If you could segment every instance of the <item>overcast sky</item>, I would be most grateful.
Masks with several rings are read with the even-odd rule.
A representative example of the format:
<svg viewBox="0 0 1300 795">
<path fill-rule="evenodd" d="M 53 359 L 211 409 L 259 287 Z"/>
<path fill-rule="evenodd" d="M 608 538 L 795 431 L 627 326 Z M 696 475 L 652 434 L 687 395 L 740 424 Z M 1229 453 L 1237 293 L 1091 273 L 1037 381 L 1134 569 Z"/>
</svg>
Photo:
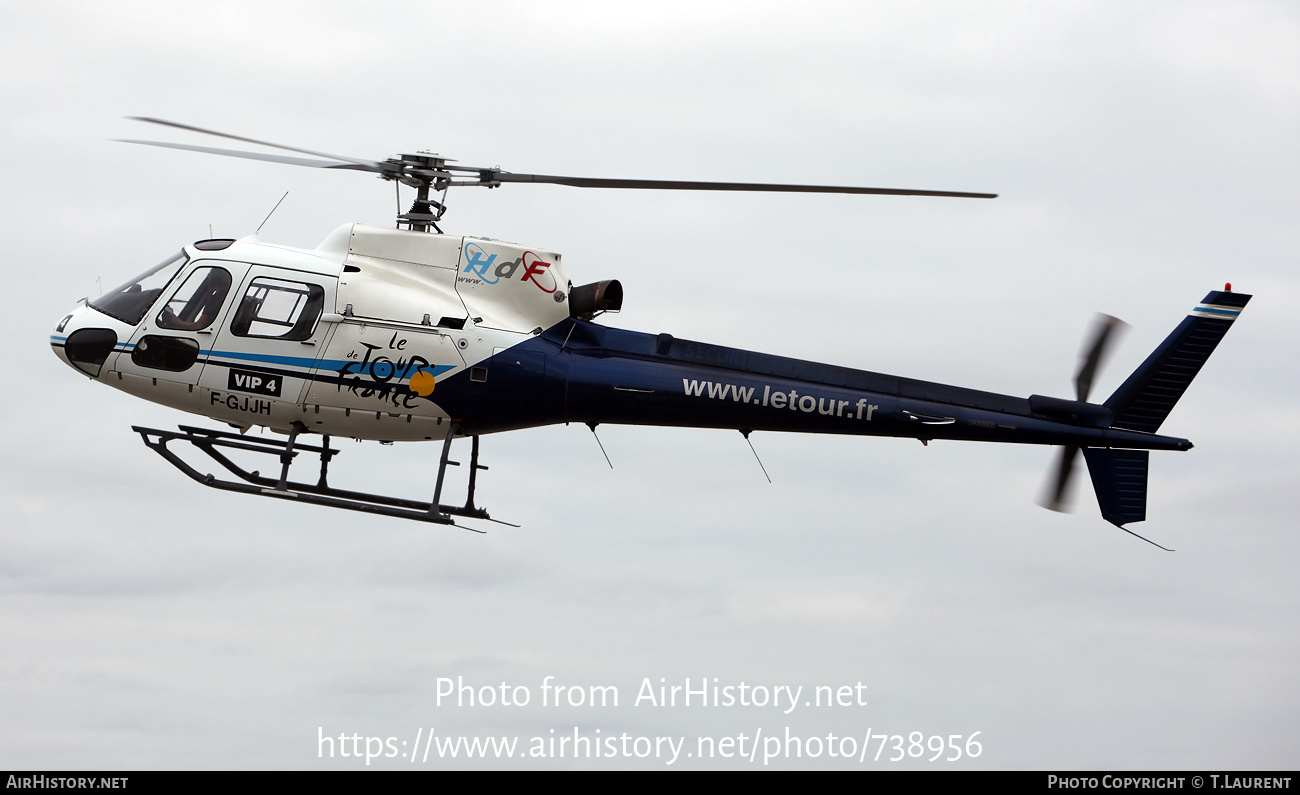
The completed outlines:
<svg viewBox="0 0 1300 795">
<path fill-rule="evenodd" d="M 3 394 L 3 526 L 0 539 L 0 768 L 360 768 L 366 760 L 321 757 L 317 732 L 414 740 L 418 731 L 445 737 L 613 736 L 686 738 L 675 767 L 763 767 L 757 760 L 686 758 L 701 737 L 909 735 L 978 735 L 978 759 L 879 761 L 821 757 L 771 760 L 770 768 L 1294 768 L 1300 761 L 1297 406 L 1300 12 L 1287 2 L 1013 3 L 480 3 L 316 3 L 11 3 L 0 37 L 3 228 L 11 287 L 1 324 L 15 362 Z M 575 283 L 620 278 L 627 301 L 607 324 L 1012 394 L 1066 396 L 1092 313 L 1109 312 L 1132 325 L 1092 394 L 1103 400 L 1208 291 L 1226 283 L 1256 296 L 1161 430 L 1194 441 L 1191 453 L 1152 453 L 1146 535 L 1178 551 L 1167 554 L 1104 523 L 1081 471 L 1076 514 L 1054 514 L 1035 505 L 1056 453 L 1048 448 L 766 434 L 752 436 L 771 485 L 737 432 L 601 426 L 612 471 L 586 427 L 552 427 L 484 438 L 479 503 L 521 527 L 472 532 L 205 490 L 146 450 L 129 426 L 204 422 L 82 379 L 49 352 L 49 331 L 77 299 L 126 280 L 196 238 L 249 235 L 286 190 L 290 195 L 261 232 L 267 240 L 312 248 L 339 224 L 392 224 L 393 187 L 367 174 L 319 171 L 113 143 L 115 137 L 223 144 L 124 120 L 153 115 L 317 150 L 378 159 L 419 148 L 505 170 L 588 176 L 848 184 L 1000 193 L 996 201 L 901 197 L 601 192 L 527 185 L 454 193 L 444 229 L 559 250 Z M 866 706 L 634 706 L 642 680 L 682 682 L 769 688 L 866 685 Z M 414 497 L 431 494 L 437 447 L 345 442 L 331 482 Z M 371 767 L 666 767 L 655 758 L 373 761 Z M 529 689 L 528 707 L 437 705 L 440 676 Z M 619 687 L 618 707 L 542 707 L 545 677 L 564 685 Z"/>
</svg>

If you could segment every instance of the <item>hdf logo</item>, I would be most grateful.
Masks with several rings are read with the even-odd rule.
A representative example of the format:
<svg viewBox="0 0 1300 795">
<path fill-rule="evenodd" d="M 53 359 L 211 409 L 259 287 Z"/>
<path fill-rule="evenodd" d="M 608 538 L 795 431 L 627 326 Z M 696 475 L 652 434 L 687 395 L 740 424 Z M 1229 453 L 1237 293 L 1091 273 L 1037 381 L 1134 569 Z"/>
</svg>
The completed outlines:
<svg viewBox="0 0 1300 795">
<path fill-rule="evenodd" d="M 512 261 L 504 261 L 493 266 L 498 254 L 487 254 L 477 243 L 467 242 L 464 247 L 466 265 L 463 272 L 474 276 L 488 284 L 496 284 L 503 279 L 508 280 L 518 271 L 523 269 L 519 280 L 531 282 L 545 293 L 554 293 L 558 286 L 553 274 L 548 270 L 552 264 L 541 259 L 531 252 L 524 252 L 520 258 Z"/>
</svg>

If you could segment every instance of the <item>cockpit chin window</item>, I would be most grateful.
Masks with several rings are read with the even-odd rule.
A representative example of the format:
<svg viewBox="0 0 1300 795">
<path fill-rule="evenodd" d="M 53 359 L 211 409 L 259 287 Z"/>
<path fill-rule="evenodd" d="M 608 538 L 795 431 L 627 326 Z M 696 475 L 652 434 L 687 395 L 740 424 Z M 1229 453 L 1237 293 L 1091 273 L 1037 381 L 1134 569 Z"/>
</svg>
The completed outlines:
<svg viewBox="0 0 1300 795">
<path fill-rule="evenodd" d="M 90 302 L 89 306 L 105 314 L 134 326 L 139 324 L 158 297 L 189 259 L 182 251 L 164 261 L 140 276 Z"/>
</svg>

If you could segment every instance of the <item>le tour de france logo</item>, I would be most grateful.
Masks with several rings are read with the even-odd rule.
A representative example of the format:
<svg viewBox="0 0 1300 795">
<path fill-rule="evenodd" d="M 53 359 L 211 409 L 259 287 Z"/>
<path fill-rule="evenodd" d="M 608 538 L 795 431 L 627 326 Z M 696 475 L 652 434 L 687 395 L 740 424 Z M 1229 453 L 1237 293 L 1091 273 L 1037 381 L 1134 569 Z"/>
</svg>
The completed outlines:
<svg viewBox="0 0 1300 795">
<path fill-rule="evenodd" d="M 550 271 L 551 263 L 543 260 L 532 252 L 525 252 L 517 259 L 497 262 L 498 254 L 487 254 L 476 242 L 466 242 L 464 246 L 465 266 L 462 272 L 487 284 L 496 284 L 503 280 L 509 280 L 518 276 L 519 281 L 530 282 L 545 293 L 554 294 L 558 287 L 555 277 Z"/>
</svg>

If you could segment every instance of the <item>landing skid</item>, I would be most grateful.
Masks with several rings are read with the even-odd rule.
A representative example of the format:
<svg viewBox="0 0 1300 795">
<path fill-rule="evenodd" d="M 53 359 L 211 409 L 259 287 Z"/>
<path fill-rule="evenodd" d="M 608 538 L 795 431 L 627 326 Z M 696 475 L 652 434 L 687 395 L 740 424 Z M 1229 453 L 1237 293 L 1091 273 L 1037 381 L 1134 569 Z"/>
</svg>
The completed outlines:
<svg viewBox="0 0 1300 795">
<path fill-rule="evenodd" d="M 483 531 L 456 524 L 453 517 L 479 519 L 518 527 L 490 517 L 487 511 L 473 505 L 477 471 L 489 468 L 478 463 L 479 439 L 473 435 L 466 504 L 462 506 L 441 505 L 440 499 L 447 466 L 459 466 L 459 462 L 449 460 L 450 445 L 458 426 L 452 424 L 443 443 L 433 500 L 426 502 L 333 488 L 327 484 L 328 462 L 341 451 L 329 447 L 330 437 L 325 434 L 322 445 L 303 444 L 297 440 L 303 428 L 296 427 L 287 440 L 254 436 L 182 425 L 177 432 L 133 426 L 146 445 L 178 469 L 199 483 L 217 489 L 297 501 L 330 507 L 454 526 L 479 532 Z M 202 451 L 242 481 L 224 480 L 198 471 L 166 446 L 173 441 L 187 442 Z M 276 479 L 243 469 L 222 452 L 223 448 L 277 456 L 281 465 L 280 477 Z M 319 476 L 315 484 L 288 480 L 290 467 L 300 452 L 319 457 Z"/>
</svg>

